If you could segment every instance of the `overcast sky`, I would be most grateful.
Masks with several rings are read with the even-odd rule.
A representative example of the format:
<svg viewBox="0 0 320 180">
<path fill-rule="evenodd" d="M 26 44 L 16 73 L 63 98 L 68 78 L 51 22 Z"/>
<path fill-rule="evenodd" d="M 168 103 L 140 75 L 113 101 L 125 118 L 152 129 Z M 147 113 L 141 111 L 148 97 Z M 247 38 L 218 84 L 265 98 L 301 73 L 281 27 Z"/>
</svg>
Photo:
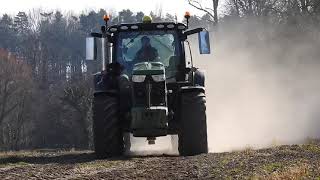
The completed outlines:
<svg viewBox="0 0 320 180">
<path fill-rule="evenodd" d="M 49 10 L 53 10 L 58 9 L 64 12 L 67 11 L 72 11 L 78 13 L 84 11 L 92 10 L 97 10 L 101 8 L 111 11 L 119 11 L 123 9 L 129 9 L 135 12 L 142 11 L 146 14 L 150 14 L 150 11 L 154 11 L 157 9 L 162 8 L 163 12 L 166 13 L 176 14 L 180 20 L 183 16 L 185 11 L 189 11 L 193 14 L 202 15 L 203 13 L 190 6 L 186 0 L 0 0 L 4 2 L 2 2 L 0 8 L 0 14 L 7 13 L 13 15 L 21 11 L 27 11 L 34 8 L 40 8 Z M 211 7 L 210 0 L 198 0 L 201 2 L 208 5 L 208 7 Z"/>
</svg>

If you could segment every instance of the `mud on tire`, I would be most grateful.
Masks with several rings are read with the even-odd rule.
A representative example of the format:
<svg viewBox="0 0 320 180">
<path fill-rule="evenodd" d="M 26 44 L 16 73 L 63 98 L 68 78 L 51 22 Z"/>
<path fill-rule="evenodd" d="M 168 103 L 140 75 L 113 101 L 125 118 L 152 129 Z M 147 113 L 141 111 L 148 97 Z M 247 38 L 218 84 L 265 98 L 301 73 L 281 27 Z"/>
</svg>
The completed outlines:
<svg viewBox="0 0 320 180">
<path fill-rule="evenodd" d="M 197 155 L 203 153 L 208 153 L 207 132 L 206 114 L 205 95 L 203 92 L 189 92 L 181 94 L 181 98 L 180 120 L 179 141 L 179 145 L 178 149 L 180 155 L 184 156 L 188 156 Z"/>
<path fill-rule="evenodd" d="M 123 136 L 120 125 L 119 116 L 119 103 L 117 97 L 113 97 L 109 95 L 103 94 L 95 95 L 93 103 L 93 127 L 94 143 L 94 147 L 95 153 L 97 158 L 106 158 L 120 156 L 123 154 L 124 147 Z"/>
</svg>

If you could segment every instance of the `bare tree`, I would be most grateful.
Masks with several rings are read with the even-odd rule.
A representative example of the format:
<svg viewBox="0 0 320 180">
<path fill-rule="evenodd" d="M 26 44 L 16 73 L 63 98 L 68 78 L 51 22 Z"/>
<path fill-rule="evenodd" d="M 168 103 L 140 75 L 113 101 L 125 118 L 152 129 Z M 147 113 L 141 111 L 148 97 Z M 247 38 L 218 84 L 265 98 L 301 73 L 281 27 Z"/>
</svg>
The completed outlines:
<svg viewBox="0 0 320 180">
<path fill-rule="evenodd" d="M 87 80 L 83 79 L 74 83 L 68 83 L 68 84 L 64 90 L 64 94 L 62 98 L 61 99 L 64 103 L 74 109 L 77 113 L 79 118 L 77 118 L 77 122 L 79 125 L 81 129 L 82 138 L 80 139 L 82 147 L 83 148 L 88 148 L 89 146 L 89 141 L 90 133 L 88 128 L 90 123 L 89 120 L 91 120 L 89 117 L 91 107 L 92 95 L 91 97 L 92 91 L 90 87 L 91 78 L 87 79 Z"/>
<path fill-rule="evenodd" d="M 18 143 L 21 137 L 21 130 L 24 123 L 26 112 L 27 100 L 31 91 L 32 85 L 31 70 L 25 62 L 21 59 L 17 58 L 5 50 L 1 49 L 0 52 L 0 124 L 2 125 L 7 124 L 6 134 L 4 133 L 5 137 L 1 137 L 8 142 L 7 145 L 9 145 L 11 149 L 17 149 Z"/>
<path fill-rule="evenodd" d="M 232 15 L 239 16 L 237 17 L 244 16 L 266 16 L 271 13 L 276 14 L 276 13 L 280 13 L 282 12 L 281 8 L 287 6 L 283 4 L 288 3 L 288 1 L 273 0 L 228 0 L 227 2 L 227 6 Z"/>
<path fill-rule="evenodd" d="M 0 89 L 0 123 L 4 121 L 4 120 L 10 113 L 16 109 L 20 102 L 18 100 L 16 96 L 19 92 L 24 90 L 22 83 L 27 82 L 29 77 L 28 78 L 27 71 L 28 71 L 23 63 L 20 62 L 14 57 L 7 52 L 1 49 L 0 54 Z"/>
<path fill-rule="evenodd" d="M 213 20 L 214 25 L 217 25 L 218 23 L 218 12 L 219 0 L 212 0 L 212 8 L 206 7 L 203 6 L 199 1 L 195 0 L 188 0 L 188 3 L 195 8 L 204 12 L 210 16 L 211 17 L 212 17 L 214 21 Z"/>
</svg>

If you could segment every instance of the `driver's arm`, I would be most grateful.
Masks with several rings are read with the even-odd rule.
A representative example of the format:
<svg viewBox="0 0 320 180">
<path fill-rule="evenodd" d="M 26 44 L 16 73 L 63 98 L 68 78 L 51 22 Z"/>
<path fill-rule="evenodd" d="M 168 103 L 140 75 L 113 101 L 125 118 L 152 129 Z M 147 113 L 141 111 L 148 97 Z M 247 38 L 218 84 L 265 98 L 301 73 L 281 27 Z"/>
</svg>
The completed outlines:
<svg viewBox="0 0 320 180">
<path fill-rule="evenodd" d="M 141 60 L 141 56 L 142 50 L 141 49 L 137 51 L 133 60 L 134 62 L 139 61 L 140 58 Z"/>
<path fill-rule="evenodd" d="M 160 60 L 160 58 L 158 52 L 156 48 L 153 48 L 153 52 L 154 58 L 153 60 L 155 61 Z"/>
</svg>

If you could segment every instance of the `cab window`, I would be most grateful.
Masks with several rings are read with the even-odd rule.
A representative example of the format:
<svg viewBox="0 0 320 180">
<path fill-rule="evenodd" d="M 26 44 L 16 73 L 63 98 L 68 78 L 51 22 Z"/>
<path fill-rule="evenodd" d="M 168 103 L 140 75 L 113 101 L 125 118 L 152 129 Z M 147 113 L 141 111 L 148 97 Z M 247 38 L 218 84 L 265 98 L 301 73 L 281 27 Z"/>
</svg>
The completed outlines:
<svg viewBox="0 0 320 180">
<path fill-rule="evenodd" d="M 161 62 L 166 68 L 166 75 L 168 79 L 170 76 L 174 76 L 177 70 L 177 67 L 180 61 L 180 49 L 178 37 L 176 31 L 143 31 L 141 32 L 120 32 L 118 36 L 116 51 L 116 60 L 120 63 L 124 65 L 126 73 L 129 75 L 131 74 L 134 64 L 142 62 L 150 62 L 148 61 L 157 62 Z"/>
</svg>

